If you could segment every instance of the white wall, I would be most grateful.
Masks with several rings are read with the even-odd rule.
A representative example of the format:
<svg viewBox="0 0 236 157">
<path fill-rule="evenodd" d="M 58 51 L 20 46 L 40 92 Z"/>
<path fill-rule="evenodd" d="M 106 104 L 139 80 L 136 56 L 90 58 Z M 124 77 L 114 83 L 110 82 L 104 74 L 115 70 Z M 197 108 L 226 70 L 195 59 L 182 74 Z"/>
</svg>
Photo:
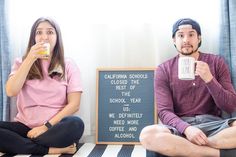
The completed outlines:
<svg viewBox="0 0 236 157">
<path fill-rule="evenodd" d="M 83 77 L 84 91 L 81 104 L 81 109 L 78 114 L 82 117 L 86 125 L 85 135 L 95 135 L 95 116 L 96 94 L 96 68 L 101 67 L 154 67 L 169 58 L 177 54 L 172 43 L 171 32 L 173 23 L 179 18 L 188 17 L 195 19 L 200 23 L 202 30 L 202 43 L 201 50 L 214 53 L 218 53 L 219 20 L 220 20 L 220 0 L 162 0 L 69 0 L 8 0 L 9 17 L 10 33 L 11 41 L 12 59 L 23 54 L 24 49 L 28 40 L 30 29 L 33 23 L 38 17 L 45 16 L 50 16 L 56 19 L 61 27 L 62 33 L 64 40 L 66 56 L 73 58 L 77 63 L 81 69 Z"/>
</svg>

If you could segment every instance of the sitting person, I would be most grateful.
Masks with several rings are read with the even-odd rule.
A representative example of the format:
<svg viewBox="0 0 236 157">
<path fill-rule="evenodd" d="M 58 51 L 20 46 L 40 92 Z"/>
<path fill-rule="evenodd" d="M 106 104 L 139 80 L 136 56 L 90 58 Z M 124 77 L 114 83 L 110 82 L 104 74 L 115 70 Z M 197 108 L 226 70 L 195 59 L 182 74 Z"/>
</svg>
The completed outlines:
<svg viewBox="0 0 236 157">
<path fill-rule="evenodd" d="M 140 136 L 140 142 L 146 149 L 160 153 L 169 156 L 194 157 L 232 157 L 236 155 L 236 124 L 235 118 L 223 119 L 221 116 L 223 111 L 231 113 L 236 109 L 236 93 L 232 84 L 229 69 L 223 58 L 217 55 L 202 52 L 198 50 L 201 44 L 201 30 L 199 24 L 195 21 L 189 18 L 183 18 L 185 19 L 180 19 L 173 25 L 172 36 L 174 44 L 178 52 L 178 55 L 160 65 L 156 70 L 155 79 L 155 92 L 158 115 L 163 124 L 151 125 L 142 129 Z M 178 63 L 180 58 L 186 56 L 192 57 L 196 60 L 195 75 L 195 80 L 180 80 L 178 77 Z"/>
<path fill-rule="evenodd" d="M 60 29 L 56 22 L 49 18 L 40 18 L 35 21 L 32 27 L 26 52 L 22 59 L 16 59 L 6 84 L 6 92 L 8 96 L 17 96 L 17 109 L 18 111 L 14 122 L 0 121 L 0 151 L 9 154 L 38 154 L 42 155 L 47 154 L 74 154 L 77 150 L 76 144 L 83 134 L 84 128 L 84 122 L 78 117 L 72 115 L 79 109 L 80 103 L 80 99 L 82 91 L 82 87 L 80 77 L 80 71 L 74 62 L 69 59 L 64 59 L 64 52 L 62 39 Z"/>
</svg>

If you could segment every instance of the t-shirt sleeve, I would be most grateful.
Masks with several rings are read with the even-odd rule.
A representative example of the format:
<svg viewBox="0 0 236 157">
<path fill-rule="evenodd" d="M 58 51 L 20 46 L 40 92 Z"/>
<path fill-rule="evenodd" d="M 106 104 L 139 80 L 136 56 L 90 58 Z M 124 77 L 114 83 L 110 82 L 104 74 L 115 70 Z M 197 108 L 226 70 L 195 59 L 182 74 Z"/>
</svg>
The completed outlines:
<svg viewBox="0 0 236 157">
<path fill-rule="evenodd" d="M 22 63 L 22 59 L 20 58 L 16 58 L 14 61 L 14 62 L 11 68 L 11 74 L 10 72 L 9 77 L 15 74 L 16 72 L 19 68 Z"/>
<path fill-rule="evenodd" d="M 72 60 L 71 59 L 67 59 L 66 62 L 66 73 L 68 86 L 67 89 L 67 93 L 76 92 L 81 92 L 83 91 L 81 79 L 81 73 L 79 68 L 76 63 Z"/>
</svg>

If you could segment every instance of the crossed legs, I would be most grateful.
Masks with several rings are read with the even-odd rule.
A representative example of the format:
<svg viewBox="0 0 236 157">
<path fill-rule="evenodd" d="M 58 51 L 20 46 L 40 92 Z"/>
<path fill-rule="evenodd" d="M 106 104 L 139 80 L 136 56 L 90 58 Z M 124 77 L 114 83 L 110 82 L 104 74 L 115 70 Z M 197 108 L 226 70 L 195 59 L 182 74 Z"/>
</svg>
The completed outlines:
<svg viewBox="0 0 236 157">
<path fill-rule="evenodd" d="M 209 137 L 210 144 L 207 146 L 200 146 L 192 143 L 186 139 L 182 137 L 175 135 L 171 134 L 170 130 L 164 126 L 158 125 L 153 125 L 145 127 L 141 132 L 140 137 L 140 141 L 143 146 L 147 149 L 153 151 L 158 152 L 164 155 L 170 156 L 174 156 L 179 157 L 177 156 L 186 157 L 220 157 L 220 150 L 218 149 L 225 149 L 236 148 L 236 122 L 233 122 L 231 127 L 225 129 L 221 131 L 215 135 L 211 137 Z"/>
<path fill-rule="evenodd" d="M 66 117 L 59 123 L 43 134 L 38 137 L 34 139 L 30 139 L 26 136 L 28 131 L 31 129 L 26 126 L 18 122 L 0 122 L 0 151 L 5 152 L 3 153 L 20 154 L 59 154 L 61 153 L 72 154 L 76 152 L 76 146 L 72 143 L 76 143 L 82 135 L 84 129 L 84 125 L 81 119 L 77 117 Z"/>
</svg>

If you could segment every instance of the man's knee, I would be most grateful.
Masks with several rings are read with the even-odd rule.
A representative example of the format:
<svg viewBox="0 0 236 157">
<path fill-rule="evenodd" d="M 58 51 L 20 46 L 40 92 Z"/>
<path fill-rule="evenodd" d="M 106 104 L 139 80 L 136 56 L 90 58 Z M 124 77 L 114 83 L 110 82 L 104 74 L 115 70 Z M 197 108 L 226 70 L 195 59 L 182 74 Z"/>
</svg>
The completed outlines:
<svg viewBox="0 0 236 157">
<path fill-rule="evenodd" d="M 236 126 L 236 120 L 235 120 L 229 125 L 232 126 Z"/>
<path fill-rule="evenodd" d="M 140 134 L 139 139 L 141 144 L 146 148 L 147 148 L 149 144 L 153 142 L 153 140 L 158 140 L 155 138 L 159 136 L 156 135 L 163 133 L 171 133 L 169 129 L 167 127 L 159 125 L 149 125 L 151 126 L 147 126 L 143 128 Z"/>
</svg>

